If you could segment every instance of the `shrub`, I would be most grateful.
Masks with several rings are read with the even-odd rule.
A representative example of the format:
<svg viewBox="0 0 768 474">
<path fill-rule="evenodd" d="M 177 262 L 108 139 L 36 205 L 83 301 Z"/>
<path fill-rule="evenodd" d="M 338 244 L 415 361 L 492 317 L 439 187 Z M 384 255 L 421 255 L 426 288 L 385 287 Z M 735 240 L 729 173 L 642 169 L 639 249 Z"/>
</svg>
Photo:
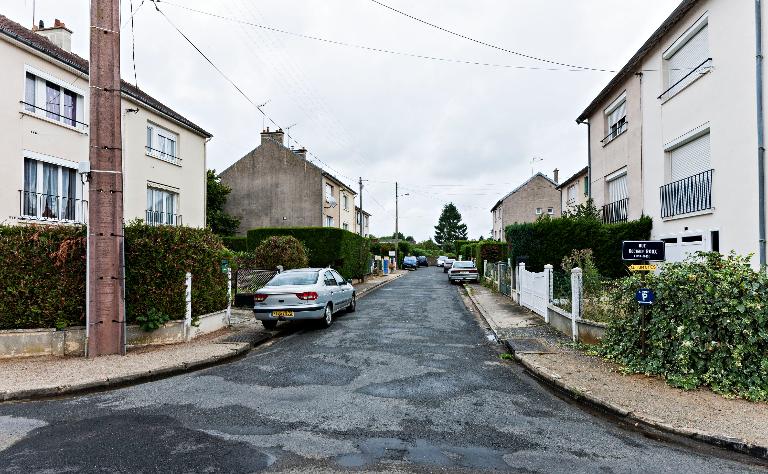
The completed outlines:
<svg viewBox="0 0 768 474">
<path fill-rule="evenodd" d="M 465 245 L 475 243 L 475 241 L 469 240 L 457 240 L 453 242 L 453 246 L 452 250 L 458 255 L 462 255 L 466 256 L 466 254 L 462 254 L 462 250 Z"/>
<path fill-rule="evenodd" d="M 288 236 L 272 236 L 263 241 L 255 248 L 253 253 L 255 268 L 274 270 L 280 265 L 285 269 L 303 268 L 308 266 L 308 258 L 306 249 L 302 243 L 294 237 Z"/>
<path fill-rule="evenodd" d="M 740 396 L 750 400 L 768 400 L 768 309 L 765 302 L 768 298 L 768 275 L 749 268 L 748 257 L 728 256 L 700 253 L 684 262 L 665 264 L 660 275 L 632 276 L 621 280 L 612 297 L 616 318 L 610 325 L 600 350 L 604 356 L 625 366 L 628 371 L 664 376 L 671 385 L 686 389 L 707 386 L 720 394 Z M 652 288 L 656 293 L 656 303 L 646 310 L 641 309 L 634 299 L 635 291 L 642 287 Z"/>
<path fill-rule="evenodd" d="M 247 237 L 223 237 L 223 244 L 229 249 L 235 252 L 244 252 L 248 251 L 247 242 Z"/>
<path fill-rule="evenodd" d="M 348 279 L 361 277 L 366 273 L 369 260 L 369 240 L 351 232 L 337 228 L 305 227 L 287 228 L 261 228 L 248 231 L 248 248 L 255 248 L 270 236 L 292 236 L 303 243 L 308 252 L 309 265 L 313 267 L 325 267 L 330 265 L 341 273 L 344 278 Z"/>
<path fill-rule="evenodd" d="M 496 262 L 505 261 L 507 257 L 507 244 L 494 241 L 483 241 L 485 242 L 480 242 L 475 245 L 475 255 L 477 268 L 482 276 L 484 273 L 484 262 L 486 261 L 494 263 Z"/>
</svg>

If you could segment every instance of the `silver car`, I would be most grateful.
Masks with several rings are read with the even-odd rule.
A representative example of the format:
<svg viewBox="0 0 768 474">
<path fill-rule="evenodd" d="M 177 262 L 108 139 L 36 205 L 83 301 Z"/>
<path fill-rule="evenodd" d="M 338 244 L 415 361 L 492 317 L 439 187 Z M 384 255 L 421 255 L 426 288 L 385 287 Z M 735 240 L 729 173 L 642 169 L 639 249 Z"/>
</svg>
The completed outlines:
<svg viewBox="0 0 768 474">
<path fill-rule="evenodd" d="M 455 259 L 447 258 L 445 261 L 444 259 L 443 268 L 444 273 L 447 273 L 455 262 Z"/>
<path fill-rule="evenodd" d="M 470 281 L 479 282 L 479 275 L 478 270 L 473 262 L 469 261 L 455 261 L 448 272 L 448 278 L 451 283 L 461 281 Z"/>
<path fill-rule="evenodd" d="M 354 287 L 332 268 L 322 269 L 299 269 L 286 271 L 277 275 L 255 294 L 254 312 L 256 319 L 261 320 L 266 329 L 274 329 L 278 321 L 295 320 L 318 320 L 324 328 L 332 324 L 335 314 L 341 311 L 354 312 L 356 308 L 356 296 Z"/>
</svg>

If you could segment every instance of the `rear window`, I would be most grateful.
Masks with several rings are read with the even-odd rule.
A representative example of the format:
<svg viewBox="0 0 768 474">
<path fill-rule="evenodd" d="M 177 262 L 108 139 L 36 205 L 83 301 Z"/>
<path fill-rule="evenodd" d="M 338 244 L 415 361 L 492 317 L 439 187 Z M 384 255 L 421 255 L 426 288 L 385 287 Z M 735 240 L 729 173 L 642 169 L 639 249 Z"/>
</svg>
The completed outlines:
<svg viewBox="0 0 768 474">
<path fill-rule="evenodd" d="M 411 262 L 416 261 L 416 257 L 405 257 L 404 260 L 405 261 Z"/>
<path fill-rule="evenodd" d="M 465 262 L 461 261 L 463 262 L 454 262 L 453 265 L 454 268 L 473 268 L 476 266 L 471 262 Z"/>
<path fill-rule="evenodd" d="M 316 284 L 318 277 L 318 272 L 288 272 L 276 275 L 273 279 L 268 282 L 266 286 L 279 286 L 302 285 L 311 285 Z"/>
</svg>

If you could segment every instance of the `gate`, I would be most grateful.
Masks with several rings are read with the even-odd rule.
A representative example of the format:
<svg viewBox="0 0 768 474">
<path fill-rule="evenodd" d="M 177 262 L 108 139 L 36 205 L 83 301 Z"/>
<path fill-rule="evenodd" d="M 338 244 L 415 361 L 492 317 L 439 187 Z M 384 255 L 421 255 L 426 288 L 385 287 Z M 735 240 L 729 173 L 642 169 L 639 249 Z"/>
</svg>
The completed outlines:
<svg viewBox="0 0 768 474">
<path fill-rule="evenodd" d="M 498 270 L 499 292 L 507 296 L 512 296 L 512 287 L 511 274 L 509 266 L 506 262 L 500 262 L 497 264 Z"/>
<path fill-rule="evenodd" d="M 548 315 L 547 308 L 551 301 L 552 291 L 552 267 L 548 265 L 544 272 L 536 273 L 527 271 L 522 263 L 519 268 L 519 278 L 518 285 L 520 289 L 520 305 L 532 310 L 546 319 Z"/>
</svg>

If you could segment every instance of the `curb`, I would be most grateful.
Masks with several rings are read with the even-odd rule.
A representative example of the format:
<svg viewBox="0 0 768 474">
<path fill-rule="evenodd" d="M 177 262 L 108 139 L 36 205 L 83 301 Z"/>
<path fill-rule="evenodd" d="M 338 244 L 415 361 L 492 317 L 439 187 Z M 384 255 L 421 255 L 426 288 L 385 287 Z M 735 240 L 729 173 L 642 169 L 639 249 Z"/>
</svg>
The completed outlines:
<svg viewBox="0 0 768 474">
<path fill-rule="evenodd" d="M 393 278 L 380 282 L 375 285 L 365 289 L 356 294 L 357 298 L 361 298 L 365 296 L 373 291 L 409 274 L 407 273 L 402 273 L 397 275 Z"/>
<path fill-rule="evenodd" d="M 745 440 L 683 428 L 675 427 L 667 423 L 636 414 L 617 405 L 579 390 L 563 382 L 556 377 L 525 359 L 524 355 L 516 353 L 512 345 L 506 340 L 500 339 L 496 329 L 490 324 L 489 319 L 471 292 L 467 291 L 467 295 L 477 310 L 497 337 L 514 356 L 515 360 L 519 363 L 535 378 L 575 401 L 601 410 L 633 424 L 701 442 L 764 460 L 768 459 L 768 446 L 753 445 Z"/>
</svg>

